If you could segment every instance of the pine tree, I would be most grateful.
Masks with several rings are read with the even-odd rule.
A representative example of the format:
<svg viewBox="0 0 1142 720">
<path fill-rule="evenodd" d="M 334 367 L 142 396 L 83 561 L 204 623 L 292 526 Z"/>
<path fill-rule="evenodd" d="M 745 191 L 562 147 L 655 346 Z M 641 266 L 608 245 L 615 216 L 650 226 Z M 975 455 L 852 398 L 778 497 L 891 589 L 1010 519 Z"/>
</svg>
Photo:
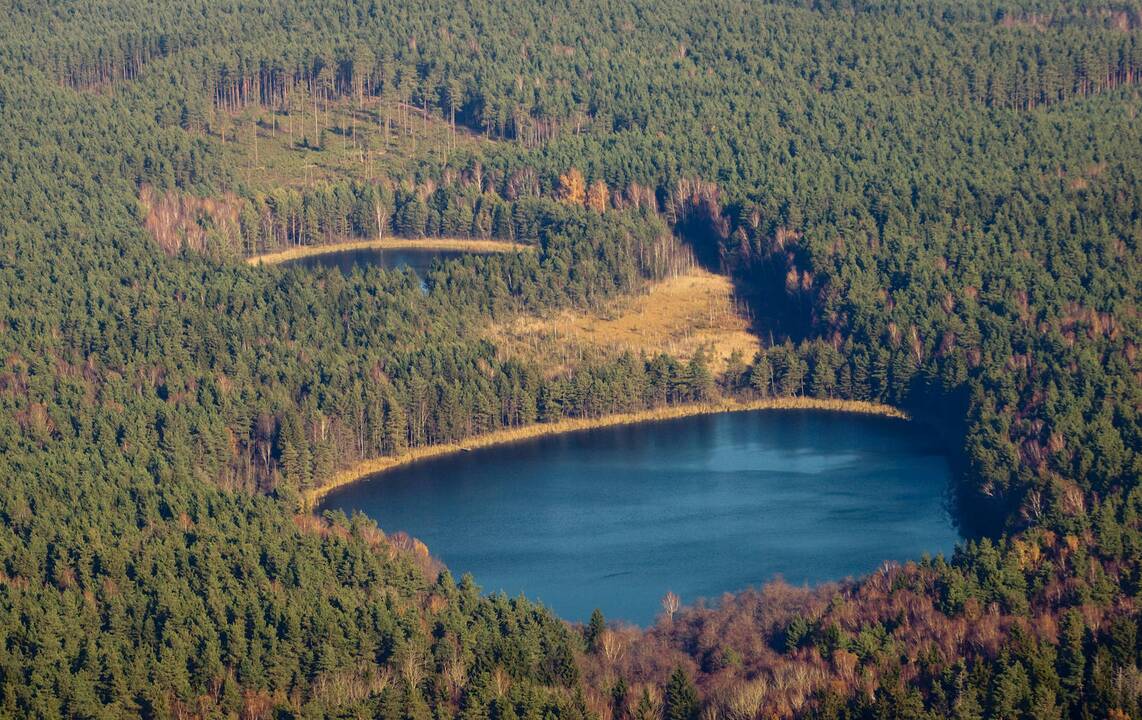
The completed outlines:
<svg viewBox="0 0 1142 720">
<path fill-rule="evenodd" d="M 1082 617 L 1076 610 L 1070 610 L 1064 615 L 1061 629 L 1060 644 L 1058 655 L 1058 670 L 1062 693 L 1061 698 L 1068 706 L 1075 707 L 1081 702 L 1086 664 L 1086 658 L 1083 646 L 1085 627 Z"/>
<path fill-rule="evenodd" d="M 773 393 L 773 373 L 771 364 L 768 355 L 763 351 L 758 353 L 749 372 L 749 383 L 752 389 L 761 397 L 770 397 Z"/>
<path fill-rule="evenodd" d="M 620 676 L 615 682 L 611 689 L 611 705 L 613 716 L 617 720 L 627 717 L 627 699 L 628 687 L 626 681 Z"/>
<path fill-rule="evenodd" d="M 408 448 L 408 425 L 405 413 L 400 403 L 390 397 L 385 404 L 384 433 L 384 446 L 386 454 L 393 455 L 402 455 Z"/>
<path fill-rule="evenodd" d="M 644 688 L 643 692 L 635 709 L 633 715 L 636 720 L 660 720 L 657 704 L 651 696 L 648 688 Z"/>
<path fill-rule="evenodd" d="M 598 645 L 599 637 L 606 628 L 606 624 L 603 614 L 600 609 L 596 608 L 592 613 L 588 624 L 585 629 L 584 638 L 588 651 L 594 653 L 598 651 Z"/>
<path fill-rule="evenodd" d="M 336 453 L 331 440 L 327 439 L 318 443 L 313 454 L 313 483 L 318 486 L 323 485 L 331 479 L 336 468 Z"/>
<path fill-rule="evenodd" d="M 714 379 L 709 367 L 704 353 L 699 352 L 695 354 L 688 364 L 687 373 L 689 380 L 691 399 L 699 401 L 708 401 L 714 396 Z"/>
<path fill-rule="evenodd" d="M 665 698 L 665 720 L 697 720 L 700 707 L 697 691 L 684 669 L 679 665 L 672 674 L 666 687 Z"/>
<path fill-rule="evenodd" d="M 1018 662 L 1013 662 L 998 673 L 992 693 L 991 706 L 992 715 L 999 720 L 1018 720 L 1023 717 L 1023 710 L 1030 701 L 1031 693 L 1028 675 L 1022 664 Z"/>
</svg>

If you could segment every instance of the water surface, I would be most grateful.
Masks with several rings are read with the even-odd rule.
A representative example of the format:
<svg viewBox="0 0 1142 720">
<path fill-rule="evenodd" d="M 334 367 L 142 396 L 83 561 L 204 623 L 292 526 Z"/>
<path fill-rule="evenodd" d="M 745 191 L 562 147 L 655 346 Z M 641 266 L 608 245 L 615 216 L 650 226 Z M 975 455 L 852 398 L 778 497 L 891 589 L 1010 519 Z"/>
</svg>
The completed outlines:
<svg viewBox="0 0 1142 720">
<path fill-rule="evenodd" d="M 283 265 L 297 266 L 310 269 L 329 268 L 339 269 L 346 275 L 352 273 L 355 268 L 374 266 L 390 269 L 410 268 L 419 277 L 424 279 L 435 263 L 461 258 L 467 255 L 476 254 L 469 251 L 445 250 L 422 248 L 365 248 L 336 251 L 298 258 L 284 262 Z"/>
<path fill-rule="evenodd" d="M 577 432 L 455 454 L 408 465 L 330 494 L 323 507 L 366 512 L 387 531 L 404 530 L 421 539 L 457 575 L 470 571 L 485 590 L 538 598 L 566 619 L 585 620 L 596 606 L 610 618 L 646 624 L 659 612 L 661 596 L 671 589 L 688 602 L 762 584 L 778 575 L 795 584 L 835 580 L 872 571 L 885 559 L 904 560 L 951 550 L 957 537 L 944 506 L 951 471 L 939 446 L 921 426 L 888 418 L 812 411 L 761 411 L 721 414 Z"/>
</svg>

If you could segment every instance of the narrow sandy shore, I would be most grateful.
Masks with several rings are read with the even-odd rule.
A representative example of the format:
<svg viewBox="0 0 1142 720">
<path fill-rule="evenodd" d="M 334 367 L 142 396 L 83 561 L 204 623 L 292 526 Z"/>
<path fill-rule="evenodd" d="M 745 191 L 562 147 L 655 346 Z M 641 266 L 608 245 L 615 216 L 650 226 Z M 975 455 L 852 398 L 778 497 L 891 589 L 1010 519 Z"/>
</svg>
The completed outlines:
<svg viewBox="0 0 1142 720">
<path fill-rule="evenodd" d="M 396 238 L 382 238 L 384 239 L 363 240 L 312 246 L 298 246 L 246 258 L 245 263 L 252 265 L 274 265 L 301 258 L 345 251 L 371 249 L 412 249 L 450 251 L 460 251 L 478 253 L 498 253 L 530 251 L 533 246 L 503 241 L 454 238 L 424 238 L 418 239 Z"/>
<path fill-rule="evenodd" d="M 419 461 L 452 453 L 575 431 L 708 414 L 757 410 L 820 410 L 882 416 L 908 420 L 910 416 L 895 407 L 871 402 L 796 397 L 792 398 L 773 398 L 748 401 L 726 400 L 714 403 L 700 403 L 676 405 L 636 412 L 615 414 L 594 418 L 573 418 L 550 423 L 537 423 L 516 428 L 503 429 L 469 438 L 459 443 L 438 444 L 415 448 L 399 456 L 383 456 L 364 460 L 336 473 L 329 484 L 303 493 L 303 500 L 307 508 L 315 508 L 329 492 L 387 470 Z"/>
</svg>

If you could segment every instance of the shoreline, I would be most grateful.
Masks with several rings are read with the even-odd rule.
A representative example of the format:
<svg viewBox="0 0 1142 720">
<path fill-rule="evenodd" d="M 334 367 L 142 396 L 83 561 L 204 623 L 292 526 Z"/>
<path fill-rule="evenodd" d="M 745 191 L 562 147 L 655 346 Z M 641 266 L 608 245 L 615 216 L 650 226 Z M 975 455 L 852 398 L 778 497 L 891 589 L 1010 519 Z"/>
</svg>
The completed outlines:
<svg viewBox="0 0 1142 720">
<path fill-rule="evenodd" d="M 245 258 L 244 263 L 253 266 L 265 265 L 270 266 L 298 259 L 346 251 L 376 249 L 406 250 L 411 249 L 446 251 L 463 251 L 477 253 L 499 253 L 518 252 L 530 249 L 531 245 L 498 240 L 465 239 L 461 238 L 426 238 L 414 239 L 391 237 L 378 239 L 349 241 L 322 245 L 312 245 L 298 246 L 252 256 Z"/>
<path fill-rule="evenodd" d="M 866 401 L 794 397 L 751 400 L 725 400 L 708 403 L 691 403 L 591 418 L 569 418 L 550 423 L 537 423 L 513 428 L 506 428 L 475 436 L 459 442 L 430 445 L 412 449 L 399 456 L 382 456 L 363 460 L 335 473 L 329 484 L 301 493 L 305 510 L 314 510 L 330 492 L 394 468 L 454 453 L 578 431 L 712 414 L 761 410 L 812 410 L 880 416 L 906 420 L 912 419 L 907 413 L 895 407 Z"/>
</svg>

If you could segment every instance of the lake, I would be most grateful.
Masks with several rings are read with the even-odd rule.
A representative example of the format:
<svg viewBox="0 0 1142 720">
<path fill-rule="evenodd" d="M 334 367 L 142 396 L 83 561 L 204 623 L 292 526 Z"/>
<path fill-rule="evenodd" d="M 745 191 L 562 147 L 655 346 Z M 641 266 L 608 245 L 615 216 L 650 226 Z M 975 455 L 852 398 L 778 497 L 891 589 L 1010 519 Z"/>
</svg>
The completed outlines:
<svg viewBox="0 0 1142 720">
<path fill-rule="evenodd" d="M 288 266 L 296 266 L 310 269 L 335 268 L 349 275 L 356 267 L 375 266 L 387 269 L 411 268 L 418 277 L 423 279 L 436 262 L 458 259 L 475 253 L 467 251 L 429 249 L 425 248 L 366 248 L 336 251 L 303 257 L 287 261 L 281 264 Z"/>
<path fill-rule="evenodd" d="M 329 494 L 322 508 L 365 512 L 388 532 L 403 530 L 424 541 L 457 577 L 470 571 L 484 590 L 522 593 L 549 606 L 566 619 L 583 621 L 598 606 L 608 618 L 648 625 L 660 611 L 660 598 L 671 589 L 687 603 L 762 584 L 778 576 L 793 584 L 812 584 L 869 573 L 886 560 L 918 559 L 922 553 L 950 552 L 958 537 L 945 508 L 950 476 L 949 463 L 931 431 L 903 420 L 843 413 L 765 410 L 701 416 L 576 432 L 453 454 L 404 466 Z"/>
</svg>

